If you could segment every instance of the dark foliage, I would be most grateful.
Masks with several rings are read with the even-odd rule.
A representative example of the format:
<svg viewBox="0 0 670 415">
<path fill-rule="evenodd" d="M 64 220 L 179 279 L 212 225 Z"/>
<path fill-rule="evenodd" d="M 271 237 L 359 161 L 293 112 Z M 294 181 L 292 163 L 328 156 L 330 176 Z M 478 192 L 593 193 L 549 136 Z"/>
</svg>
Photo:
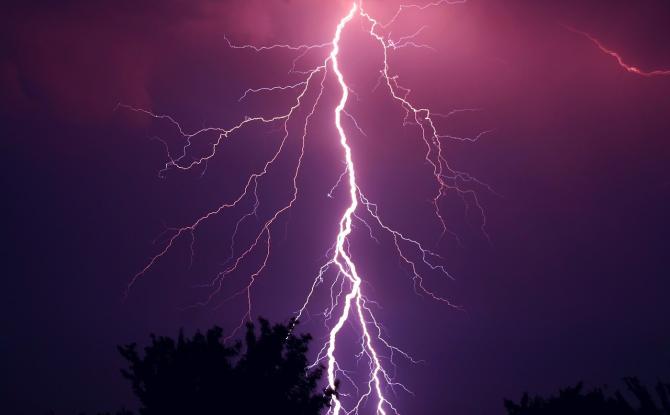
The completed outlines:
<svg viewBox="0 0 670 415">
<path fill-rule="evenodd" d="M 508 415 L 670 415 L 670 384 L 659 382 L 656 387 L 656 400 L 646 386 L 642 385 L 638 378 L 623 378 L 628 392 L 635 398 L 636 402 L 631 404 L 620 391 L 616 391 L 613 396 L 607 396 L 602 389 L 598 388 L 584 393 L 582 383 L 560 390 L 558 396 L 552 396 L 548 398 L 544 398 L 537 396 L 531 399 L 526 392 L 518 404 L 508 399 L 504 402 Z"/>
<path fill-rule="evenodd" d="M 118 411 L 113 413 L 109 412 L 104 412 L 96 414 L 98 415 L 134 415 L 133 412 L 125 409 L 122 409 Z M 49 411 L 47 415 L 55 415 L 54 411 Z M 81 413 L 78 415 L 86 415 L 86 413 Z"/>
<path fill-rule="evenodd" d="M 144 349 L 144 356 L 139 355 L 136 344 L 119 347 L 120 354 L 129 362 L 129 368 L 122 371 L 123 376 L 131 381 L 133 390 L 141 402 L 140 415 L 155 415 L 188 414 L 192 415 L 259 414 L 273 413 L 299 415 L 316 415 L 329 404 L 331 391 L 315 393 L 323 368 L 309 370 L 306 355 L 310 339 L 309 335 L 295 336 L 287 326 L 279 325 L 271 326 L 266 320 L 260 319 L 260 333 L 258 337 L 253 324 L 247 324 L 244 348 L 240 342 L 231 348 L 221 342 L 222 330 L 216 327 L 203 334 L 199 332 L 187 339 L 181 332 L 176 341 L 171 338 L 151 336 L 151 344 Z"/>
</svg>

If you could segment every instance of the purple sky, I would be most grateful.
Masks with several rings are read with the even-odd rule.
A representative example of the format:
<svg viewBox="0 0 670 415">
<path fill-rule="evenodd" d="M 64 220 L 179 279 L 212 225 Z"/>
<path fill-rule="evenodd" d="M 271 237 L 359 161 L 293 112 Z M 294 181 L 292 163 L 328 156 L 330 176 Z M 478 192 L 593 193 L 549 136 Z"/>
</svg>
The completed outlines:
<svg viewBox="0 0 670 415">
<path fill-rule="evenodd" d="M 386 244 L 374 245 L 359 227 L 354 252 L 366 277 L 368 295 L 383 307 L 378 313 L 392 341 L 426 364 L 400 364 L 398 376 L 417 396 L 400 395 L 393 400 L 405 414 L 503 414 L 502 397 L 518 398 L 523 391 L 547 393 L 577 381 L 618 386 L 621 376 L 637 375 L 648 381 L 670 376 L 670 280 L 667 266 L 670 198 L 670 77 L 643 78 L 625 71 L 587 39 L 565 29 L 564 24 L 588 31 L 640 69 L 670 68 L 670 9 L 665 1 L 475 1 L 408 15 L 399 25 L 398 36 L 424 23 L 429 26 L 420 39 L 436 49 L 396 52 L 391 62 L 415 101 L 442 113 L 459 108 L 482 108 L 441 123 L 446 132 L 463 135 L 494 128 L 476 144 L 446 143 L 450 163 L 490 184 L 501 196 L 480 189 L 491 244 L 480 231 L 481 218 L 452 197 L 443 207 L 450 226 L 463 239 L 460 245 L 452 238 L 438 239 L 440 230 L 428 202 L 435 190 L 416 129 L 401 126 L 402 111 L 380 90 L 374 91 L 380 55 L 354 24 L 343 40 L 342 67 L 362 101 L 349 105 L 368 137 L 350 131 L 362 188 L 379 205 L 388 221 L 441 252 L 456 281 L 427 276 L 430 286 L 466 309 L 463 313 L 412 293 L 411 279 Z M 156 176 L 166 159 L 162 146 L 149 138 L 159 135 L 176 146 L 180 139 L 168 125 L 113 108 L 119 102 L 171 114 L 188 129 L 236 124 L 246 114 L 287 103 L 281 96 L 236 101 L 245 89 L 286 81 L 291 58 L 281 53 L 254 54 L 227 49 L 223 36 L 242 42 L 320 43 L 328 40 L 348 1 L 215 1 L 98 2 L 64 1 L 9 2 L 0 25 L 0 122 L 6 261 L 0 354 L 5 355 L 0 396 L 8 414 L 107 410 L 136 405 L 119 371 L 122 364 L 114 345 L 147 339 L 150 332 L 169 334 L 218 324 L 231 329 L 245 311 L 242 299 L 188 311 L 181 309 L 208 294 L 194 286 L 205 281 L 225 263 L 234 214 L 215 219 L 198 233 L 191 269 L 186 239 L 135 286 L 126 302 L 121 301 L 126 283 L 159 248 L 151 243 L 165 226 L 182 225 L 236 194 L 251 169 L 270 153 L 278 133 L 257 128 L 235 137 L 208 166 L 207 172 L 169 173 L 164 180 Z M 342 170 L 342 157 L 329 116 L 336 95 L 328 93 L 310 131 L 298 205 L 274 227 L 276 242 L 269 266 L 254 291 L 255 312 L 282 321 L 299 307 L 333 237 L 345 200 L 325 197 Z M 297 146 L 293 139 L 287 158 L 264 187 L 261 215 L 287 199 L 290 163 Z M 383 18 L 394 10 L 396 2 L 374 2 L 369 6 Z M 302 326 L 319 339 L 326 333 L 316 318 Z M 230 291 L 246 280 L 244 268 L 232 279 Z"/>
</svg>

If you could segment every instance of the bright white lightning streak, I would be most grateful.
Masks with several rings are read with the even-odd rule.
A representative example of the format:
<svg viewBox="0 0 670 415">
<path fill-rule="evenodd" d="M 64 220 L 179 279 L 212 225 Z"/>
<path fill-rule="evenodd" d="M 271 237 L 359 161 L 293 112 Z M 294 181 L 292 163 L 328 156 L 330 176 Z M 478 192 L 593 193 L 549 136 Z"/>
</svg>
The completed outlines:
<svg viewBox="0 0 670 415">
<path fill-rule="evenodd" d="M 345 409 L 341 397 L 350 396 L 341 392 L 333 396 L 330 414 L 357 414 L 365 402 L 374 396 L 376 414 L 399 413 L 385 395 L 386 389 L 398 387 L 411 394 L 405 386 L 395 381 L 393 374 L 383 367 L 382 360 L 388 360 L 395 370 L 394 355 L 399 355 L 413 363 L 420 362 L 383 338 L 383 328 L 370 307 L 379 305 L 362 294 L 363 282 L 350 252 L 350 236 L 354 229 L 354 218 L 362 223 L 373 241 L 380 242 L 373 234 L 371 223 L 391 237 L 397 255 L 410 270 L 415 292 L 458 308 L 447 299 L 425 286 L 420 267 L 452 278 L 445 267 L 437 262 L 442 258 L 413 239 L 395 229 L 382 220 L 378 207 L 363 194 L 356 180 L 356 170 L 348 137 L 343 124 L 343 114 L 361 135 L 366 136 L 354 116 L 345 109 L 350 94 L 355 94 L 347 83 L 340 66 L 340 42 L 344 29 L 357 15 L 370 25 L 368 34 L 379 43 L 383 52 L 383 64 L 380 81 L 405 111 L 404 124 L 418 126 L 427 149 L 425 159 L 431 167 L 438 189 L 432 203 L 444 233 L 448 231 L 439 207 L 440 200 L 449 189 L 463 198 L 470 197 L 482 215 L 482 230 L 486 220 L 474 190 L 462 186 L 478 185 L 491 190 L 488 186 L 464 172 L 452 169 L 445 158 L 441 140 L 477 141 L 486 131 L 473 138 L 465 138 L 439 133 L 432 117 L 446 118 L 458 112 L 475 110 L 454 110 L 445 115 L 414 105 L 409 99 L 410 90 L 399 85 L 397 76 L 390 74 L 389 55 L 392 51 L 408 47 L 427 49 L 431 47 L 414 40 L 423 32 L 424 26 L 412 34 L 394 40 L 380 32 L 393 24 L 405 9 L 423 10 L 429 7 L 464 2 L 443 0 L 421 5 L 401 5 L 390 21 L 382 24 L 363 10 L 362 0 L 354 0 L 348 12 L 338 23 L 332 40 L 327 43 L 308 45 L 277 44 L 268 46 L 236 45 L 225 39 L 229 47 L 256 53 L 274 50 L 298 51 L 289 73 L 304 77 L 299 81 L 289 84 L 247 89 L 239 100 L 243 100 L 251 94 L 298 91 L 294 103 L 286 112 L 267 116 L 249 116 L 229 129 L 207 127 L 189 134 L 171 117 L 124 105 L 119 106 L 161 120 L 165 120 L 174 125 L 185 141 L 180 153 L 173 155 L 165 141 L 158 139 L 164 144 L 168 160 L 161 172 L 161 176 L 170 169 L 187 170 L 206 164 L 233 135 L 251 124 L 282 124 L 283 136 L 275 152 L 263 165 L 249 176 L 241 192 L 235 197 L 204 214 L 187 226 L 166 229 L 173 235 L 166 237 L 164 247 L 130 280 L 126 292 L 173 248 L 179 237 L 190 236 L 192 257 L 194 234 L 203 223 L 227 210 L 237 207 L 247 198 L 253 202 L 252 209 L 237 220 L 231 239 L 230 257 L 224 268 L 207 285 L 211 290 L 206 299 L 195 305 L 202 306 L 209 304 L 222 292 L 224 282 L 252 253 L 262 249 L 263 257 L 244 287 L 223 301 L 246 294 L 247 308 L 237 327 L 227 338 L 231 338 L 245 322 L 252 319 L 251 291 L 256 280 L 267 267 L 271 252 L 273 226 L 282 215 L 292 208 L 299 195 L 298 179 L 302 164 L 310 119 L 315 113 L 324 92 L 324 83 L 331 68 L 342 93 L 334 112 L 334 124 L 344 156 L 344 170 L 328 194 L 332 198 L 339 185 L 347 183 L 349 203 L 339 222 L 339 229 L 333 245 L 327 253 L 328 260 L 320 269 L 296 318 L 300 320 L 305 314 L 317 287 L 323 283 L 331 267 L 335 267 L 337 274 L 330 285 L 330 306 L 323 312 L 324 322 L 329 331 L 328 339 L 317 355 L 314 365 L 326 361 L 328 387 L 336 389 L 338 375 L 348 381 L 359 395 L 351 409 Z M 272 212 L 262 224 L 254 239 L 238 254 L 235 249 L 236 237 L 242 223 L 252 216 L 258 216 L 260 181 L 266 176 L 284 150 L 290 135 L 288 123 L 296 118 L 314 83 L 321 86 L 302 124 L 300 148 L 292 176 L 292 190 L 286 203 Z M 361 395 L 359 386 L 337 360 L 337 343 L 344 325 L 351 323 L 351 315 L 361 335 L 360 351 L 355 357 L 368 359 L 369 372 L 366 390 Z M 193 158 L 188 157 L 193 138 L 210 133 L 218 137 L 206 154 Z M 296 70 L 297 62 L 308 53 L 331 48 L 322 64 L 309 70 Z M 328 327 L 329 321 L 336 321 L 332 327 Z M 365 221 L 364 214 L 372 221 Z"/>
<path fill-rule="evenodd" d="M 352 285 L 350 292 L 346 294 L 343 311 L 330 333 L 327 354 L 328 358 L 327 373 L 329 386 L 334 390 L 336 386 L 336 362 L 335 353 L 337 336 L 347 320 L 354 301 L 359 324 L 363 332 L 365 347 L 372 361 L 372 370 L 371 377 L 378 399 L 377 412 L 383 415 L 387 414 L 384 408 L 387 401 L 383 394 L 380 374 L 383 370 L 377 353 L 372 344 L 371 336 L 368 330 L 363 308 L 364 307 L 361 289 L 361 279 L 354 263 L 345 248 L 345 243 L 352 230 L 352 217 L 358 206 L 358 187 L 356 182 L 355 167 L 352 157 L 352 151 L 347 141 L 347 137 L 341 123 L 343 111 L 349 95 L 349 89 L 340 70 L 338 56 L 340 49 L 339 44 L 344 27 L 351 20 L 358 9 L 358 4 L 354 3 L 349 12 L 338 25 L 332 42 L 333 46 L 330 56 L 333 70 L 342 89 L 342 95 L 339 103 L 335 109 L 335 124 L 345 156 L 351 202 L 340 221 L 340 231 L 337 237 L 335 253 L 332 260 L 338 267 L 340 272 L 350 279 Z M 340 400 L 334 394 L 333 399 L 334 405 L 333 414 L 338 415 L 342 407 Z"/>
</svg>

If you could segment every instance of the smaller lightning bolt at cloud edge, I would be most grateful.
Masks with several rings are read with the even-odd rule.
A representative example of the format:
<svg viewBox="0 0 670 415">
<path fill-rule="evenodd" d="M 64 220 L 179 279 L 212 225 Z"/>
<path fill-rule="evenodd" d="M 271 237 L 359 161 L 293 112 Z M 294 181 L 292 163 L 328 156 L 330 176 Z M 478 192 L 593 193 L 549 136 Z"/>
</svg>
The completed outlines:
<svg viewBox="0 0 670 415">
<path fill-rule="evenodd" d="M 660 69 L 647 71 L 643 70 L 636 66 L 626 63 L 619 53 L 607 47 L 599 40 L 587 32 L 575 28 L 570 26 L 564 25 L 566 29 L 572 32 L 583 36 L 590 40 L 594 44 L 596 45 L 599 50 L 615 59 L 618 65 L 625 70 L 630 73 L 649 78 L 663 76 L 670 76 L 670 69 Z"/>
</svg>

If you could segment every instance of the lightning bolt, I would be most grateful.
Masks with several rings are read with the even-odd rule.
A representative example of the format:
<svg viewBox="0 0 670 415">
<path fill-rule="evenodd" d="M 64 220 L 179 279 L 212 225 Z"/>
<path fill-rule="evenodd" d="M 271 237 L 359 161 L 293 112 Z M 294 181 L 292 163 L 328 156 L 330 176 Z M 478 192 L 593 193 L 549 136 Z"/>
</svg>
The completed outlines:
<svg viewBox="0 0 670 415">
<path fill-rule="evenodd" d="M 444 140 L 476 141 L 491 131 L 484 131 L 473 137 L 460 137 L 440 133 L 435 122 L 437 118 L 448 118 L 469 109 L 455 110 L 446 114 L 434 112 L 410 101 L 411 90 L 400 85 L 399 76 L 392 73 L 389 62 L 392 52 L 404 48 L 432 49 L 418 40 L 425 26 L 411 34 L 393 39 L 388 31 L 405 11 L 412 10 L 419 12 L 432 7 L 465 2 L 441 0 L 422 5 L 400 5 L 389 21 L 380 22 L 364 9 L 362 0 L 353 0 L 347 13 L 339 20 L 330 42 L 298 45 L 278 44 L 264 46 L 238 45 L 225 38 L 227 45 L 232 49 L 257 53 L 278 50 L 296 54 L 289 73 L 302 77 L 298 82 L 247 89 L 239 99 L 243 100 L 254 94 L 295 93 L 293 104 L 287 110 L 267 116 L 248 116 L 230 128 L 208 127 L 189 133 L 171 116 L 122 104 L 118 108 L 134 111 L 173 125 L 185 142 L 178 153 L 173 153 L 167 143 L 158 137 L 165 147 L 167 160 L 159 176 L 171 170 L 187 171 L 200 167 L 204 169 L 220 148 L 247 126 L 256 124 L 272 126 L 279 124 L 283 136 L 269 160 L 249 175 L 241 191 L 233 198 L 208 211 L 185 226 L 166 229 L 163 246 L 129 281 L 125 292 L 126 298 L 135 284 L 172 250 L 179 239 L 185 237 L 190 239 L 192 260 L 195 235 L 201 226 L 214 217 L 250 201 L 252 208 L 237 219 L 232 236 L 228 263 L 205 286 L 210 289 L 209 295 L 193 306 L 207 306 L 222 295 L 226 280 L 258 251 L 262 256 L 244 287 L 225 298 L 221 304 L 239 296 L 246 296 L 246 307 L 239 324 L 226 339 L 233 337 L 246 322 L 252 320 L 252 292 L 254 284 L 266 269 L 272 253 L 272 229 L 280 218 L 293 207 L 299 196 L 298 178 L 301 172 L 310 122 L 320 104 L 328 74 L 333 74 L 339 87 L 339 99 L 332 113 L 334 126 L 344 158 L 344 169 L 327 196 L 335 198 L 338 187 L 346 185 L 348 204 L 339 220 L 334 240 L 300 308 L 296 312 L 296 320 L 304 319 L 317 289 L 329 279 L 330 303 L 322 314 L 328 334 L 312 365 L 326 364 L 328 386 L 337 392 L 333 396 L 329 414 L 358 414 L 372 400 L 376 415 L 399 414 L 387 395 L 397 389 L 412 393 L 407 387 L 395 380 L 395 357 L 399 356 L 413 363 L 420 362 L 384 338 L 384 329 L 372 310 L 380 304 L 364 295 L 362 277 L 351 254 L 350 236 L 361 223 L 372 240 L 381 243 L 375 232 L 382 232 L 390 239 L 396 254 L 409 271 L 415 292 L 459 310 L 459 307 L 430 287 L 422 274 L 427 271 L 452 279 L 440 255 L 425 247 L 423 243 L 398 230 L 384 220 L 378 206 L 365 195 L 357 181 L 356 168 L 344 119 L 362 135 L 366 135 L 353 115 L 346 108 L 350 95 L 354 93 L 341 69 L 340 55 L 342 34 L 354 19 L 360 19 L 365 31 L 381 49 L 383 58 L 377 87 L 383 86 L 404 112 L 403 125 L 417 127 L 421 143 L 426 147 L 425 158 L 434 179 L 436 190 L 431 203 L 443 235 L 452 234 L 440 209 L 441 200 L 449 193 L 457 194 L 469 208 L 474 206 L 480 215 L 482 232 L 485 236 L 486 219 L 476 192 L 476 188 L 493 189 L 464 171 L 456 170 L 448 163 L 443 145 Z M 288 201 L 270 213 L 251 240 L 243 249 L 238 249 L 236 242 L 239 229 L 246 220 L 257 215 L 260 202 L 259 188 L 282 154 L 291 135 L 289 123 L 301 122 L 300 147 L 295 159 Z M 349 322 L 360 335 L 360 350 L 355 356 L 356 360 L 365 359 L 369 370 L 363 376 L 366 380 L 359 383 L 338 357 L 338 343 L 342 341 L 342 330 Z M 213 134 L 215 139 L 206 153 L 194 157 L 192 146 L 196 138 Z M 308 70 L 298 70 L 299 61 L 309 54 L 327 52 L 320 64 Z M 338 380 L 346 380 L 355 391 L 355 395 L 341 391 Z"/>
<path fill-rule="evenodd" d="M 662 69 L 647 71 L 643 70 L 636 66 L 631 65 L 625 62 L 620 54 L 608 48 L 599 40 L 587 32 L 582 31 L 569 26 L 565 26 L 566 29 L 572 32 L 583 36 L 590 40 L 599 49 L 604 53 L 614 58 L 619 66 L 628 72 L 634 74 L 645 77 L 670 76 L 670 69 Z"/>
</svg>

